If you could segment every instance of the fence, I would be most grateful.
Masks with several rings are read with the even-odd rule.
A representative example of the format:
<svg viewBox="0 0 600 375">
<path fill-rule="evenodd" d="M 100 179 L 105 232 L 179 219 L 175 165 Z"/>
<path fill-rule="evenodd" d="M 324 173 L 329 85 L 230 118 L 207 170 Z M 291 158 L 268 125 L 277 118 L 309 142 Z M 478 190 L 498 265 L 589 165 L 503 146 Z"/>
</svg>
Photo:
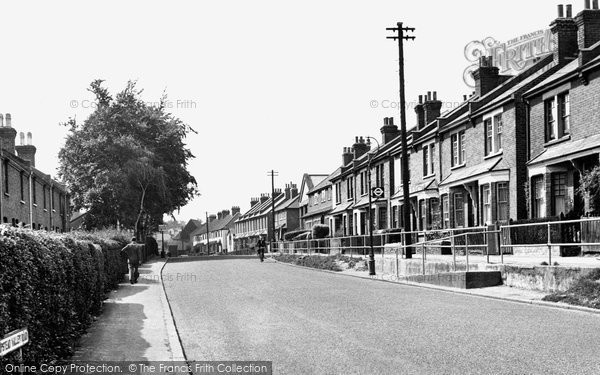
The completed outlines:
<svg viewBox="0 0 600 375">
<path fill-rule="evenodd" d="M 504 264 L 504 254 L 518 254 L 517 249 L 533 249 L 547 253 L 549 266 L 553 256 L 582 254 L 587 251 L 600 251 L 600 218 L 584 218 L 576 220 L 557 220 L 519 224 L 423 231 L 377 234 L 373 234 L 373 251 L 376 256 L 385 257 L 385 245 L 391 245 L 388 254 L 396 257 L 396 275 L 398 275 L 399 259 L 404 258 L 408 250 L 422 261 L 422 274 L 426 273 L 427 256 L 433 254 L 452 256 L 452 270 L 457 270 L 465 265 L 465 269 L 469 270 L 469 256 L 475 255 L 484 256 L 489 264 L 491 256 L 500 256 L 500 262 Z M 275 251 L 291 254 L 337 254 L 366 256 L 370 251 L 371 244 L 369 236 L 349 236 L 312 240 L 284 241 L 275 243 Z M 406 236 L 411 236 L 412 241 L 411 245 L 406 245 Z"/>
</svg>

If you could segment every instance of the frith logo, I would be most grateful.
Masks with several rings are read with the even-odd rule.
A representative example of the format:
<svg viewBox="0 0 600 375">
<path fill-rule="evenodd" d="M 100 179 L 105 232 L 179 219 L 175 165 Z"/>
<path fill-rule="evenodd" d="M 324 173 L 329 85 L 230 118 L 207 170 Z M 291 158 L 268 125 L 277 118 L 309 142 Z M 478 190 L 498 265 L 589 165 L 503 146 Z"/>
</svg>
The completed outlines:
<svg viewBox="0 0 600 375">
<path fill-rule="evenodd" d="M 473 64 L 466 68 L 463 74 L 463 79 L 467 86 L 474 88 L 475 84 L 472 74 L 478 67 L 479 58 L 483 56 L 491 56 L 494 66 L 498 67 L 501 74 L 515 74 L 524 70 L 531 66 L 536 60 L 554 52 L 556 47 L 552 41 L 552 32 L 548 29 L 546 30 L 540 30 L 519 36 L 504 43 L 498 41 L 492 37 L 487 37 L 480 41 L 473 41 L 467 44 L 464 50 L 465 58 Z"/>
</svg>

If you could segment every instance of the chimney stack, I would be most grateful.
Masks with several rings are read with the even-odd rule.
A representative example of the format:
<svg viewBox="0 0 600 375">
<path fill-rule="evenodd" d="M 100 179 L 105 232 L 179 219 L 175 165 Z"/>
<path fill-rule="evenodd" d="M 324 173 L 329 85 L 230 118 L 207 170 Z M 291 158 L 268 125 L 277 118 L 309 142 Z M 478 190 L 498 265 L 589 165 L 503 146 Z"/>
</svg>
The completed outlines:
<svg viewBox="0 0 600 375">
<path fill-rule="evenodd" d="M 428 125 L 439 117 L 441 113 L 442 102 L 437 99 L 437 92 L 433 90 L 433 97 L 431 97 L 431 92 L 428 92 L 428 100 L 423 104 L 424 112 L 424 126 Z"/>
<path fill-rule="evenodd" d="M 471 73 L 475 81 L 475 94 L 480 97 L 484 96 L 488 93 L 496 88 L 500 83 L 499 68 L 493 66 L 493 61 L 491 56 L 481 56 L 479 60 L 479 68 Z"/>
<path fill-rule="evenodd" d="M 209 216 L 209 223 L 213 222 L 217 217 L 216 215 L 212 214 L 210 215 Z"/>
<path fill-rule="evenodd" d="M 552 45 L 554 45 L 556 49 L 554 53 L 554 61 L 558 64 L 563 64 L 572 60 L 577 54 L 577 47 L 578 29 L 577 24 L 572 17 L 572 7 L 567 4 L 567 13 L 565 18 L 564 5 L 558 5 L 558 18 L 553 21 L 550 25 L 550 29 L 552 34 Z"/>
<path fill-rule="evenodd" d="M 20 132 L 20 145 L 14 146 L 18 156 L 22 159 L 29 162 L 31 166 L 35 167 L 35 163 L 36 147 L 32 145 L 32 133 L 30 132 L 27 133 L 27 143 L 25 143 L 25 134 L 22 132 Z"/>
<path fill-rule="evenodd" d="M 291 186 L 290 192 L 291 194 L 291 198 L 294 198 L 298 196 L 298 189 L 296 184 L 292 183 Z"/>
<path fill-rule="evenodd" d="M 2 148 L 3 149 L 12 154 L 15 154 L 15 139 L 17 134 L 16 129 L 12 128 L 11 119 L 11 115 L 7 113 L 5 116 L 5 126 L 0 127 L 0 140 Z"/>
<path fill-rule="evenodd" d="M 238 206 L 232 206 L 231 210 L 231 214 L 234 215 L 238 214 L 239 212 L 240 214 L 240 207 Z"/>
<path fill-rule="evenodd" d="M 217 219 L 220 220 L 223 218 L 222 212 L 223 211 L 217 213 Z"/>
<path fill-rule="evenodd" d="M 255 206 L 259 201 L 259 199 L 257 198 L 251 198 L 250 204 L 251 208 Z"/>
<path fill-rule="evenodd" d="M 600 41 L 600 11 L 598 8 L 598 0 L 593 0 L 591 8 L 590 7 L 590 0 L 585 0 L 585 9 L 583 10 L 576 16 L 575 21 L 577 28 L 577 43 L 579 50 L 589 49 L 593 45 Z"/>
<path fill-rule="evenodd" d="M 230 215 L 230 211 L 225 209 L 226 210 L 222 210 L 222 218 L 225 218 Z"/>
<path fill-rule="evenodd" d="M 394 126 L 394 121 L 393 117 L 387 117 L 385 118 L 384 119 L 384 126 L 380 129 L 382 136 L 382 144 L 385 144 L 389 142 L 398 136 L 400 133 L 397 126 L 395 124 Z"/>
<path fill-rule="evenodd" d="M 415 107 L 415 112 L 417 116 L 417 130 L 421 129 L 425 127 L 425 121 L 423 103 L 423 95 L 419 95 L 418 98 L 418 103 Z"/>
<path fill-rule="evenodd" d="M 361 137 L 356 136 L 358 137 L 355 137 L 355 144 L 353 145 L 354 157 L 355 160 L 359 158 L 369 151 L 370 150 L 370 146 L 366 144 L 364 139 L 361 135 Z"/>
<path fill-rule="evenodd" d="M 287 200 L 291 198 L 291 189 L 290 184 L 286 184 L 284 189 L 285 199 Z"/>
<path fill-rule="evenodd" d="M 260 203 L 262 203 L 266 202 L 269 198 L 269 194 L 265 193 L 262 193 L 260 199 Z"/>
</svg>

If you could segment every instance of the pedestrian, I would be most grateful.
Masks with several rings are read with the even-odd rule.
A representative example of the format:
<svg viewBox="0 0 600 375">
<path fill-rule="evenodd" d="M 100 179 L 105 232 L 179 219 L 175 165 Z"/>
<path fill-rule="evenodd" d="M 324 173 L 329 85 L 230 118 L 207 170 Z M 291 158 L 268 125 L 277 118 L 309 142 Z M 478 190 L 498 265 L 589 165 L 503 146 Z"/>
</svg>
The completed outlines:
<svg viewBox="0 0 600 375">
<path fill-rule="evenodd" d="M 124 247 L 121 251 L 121 255 L 126 256 L 128 260 L 129 272 L 130 284 L 138 283 L 137 282 L 139 275 L 138 269 L 141 258 L 141 246 L 137 242 L 136 238 L 134 236 L 130 243 Z"/>
<path fill-rule="evenodd" d="M 266 243 L 263 237 L 261 236 L 258 241 L 256 245 L 257 249 L 257 253 L 262 263 L 264 261 L 264 257 L 265 253 Z"/>
</svg>

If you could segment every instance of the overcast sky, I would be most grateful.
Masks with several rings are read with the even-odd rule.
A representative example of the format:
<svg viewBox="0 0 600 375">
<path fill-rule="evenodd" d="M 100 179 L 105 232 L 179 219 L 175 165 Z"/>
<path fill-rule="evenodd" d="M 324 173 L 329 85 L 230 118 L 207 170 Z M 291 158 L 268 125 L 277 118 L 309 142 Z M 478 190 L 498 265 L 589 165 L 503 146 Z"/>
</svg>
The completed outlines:
<svg viewBox="0 0 600 375">
<path fill-rule="evenodd" d="M 178 219 L 204 218 L 204 211 L 211 213 L 236 205 L 247 211 L 250 198 L 270 191 L 269 169 L 277 170 L 276 188 L 290 182 L 300 184 L 303 173 L 328 174 L 341 164 L 342 147 L 351 146 L 356 135 L 370 135 L 379 138 L 384 116 L 393 116 L 399 124 L 398 100 L 397 45 L 386 38 L 387 28 L 399 21 L 416 28 L 414 41 L 406 42 L 406 86 L 409 128 L 414 122 L 413 102 L 419 94 L 435 90 L 447 109 L 472 91 L 461 78 L 469 63 L 463 54 L 467 43 L 489 37 L 504 41 L 547 27 L 556 16 L 557 1 L 538 0 L 468 1 L 387 1 L 351 2 L 241 1 L 187 1 L 9 2 L 3 3 L 0 87 L 0 113 L 11 113 L 16 131 L 31 131 L 37 150 L 36 167 L 55 176 L 59 149 L 63 146 L 66 129 L 58 125 L 74 115 L 81 122 L 91 113 L 91 96 L 86 89 L 94 78 L 104 79 L 112 93 L 122 90 L 129 79 L 137 80 L 145 101 L 155 102 L 165 89 L 174 113 L 198 132 L 186 140 L 195 157 L 189 167 L 202 194 L 177 214 Z M 574 3 L 574 14 L 583 8 L 583 0 Z"/>
</svg>

